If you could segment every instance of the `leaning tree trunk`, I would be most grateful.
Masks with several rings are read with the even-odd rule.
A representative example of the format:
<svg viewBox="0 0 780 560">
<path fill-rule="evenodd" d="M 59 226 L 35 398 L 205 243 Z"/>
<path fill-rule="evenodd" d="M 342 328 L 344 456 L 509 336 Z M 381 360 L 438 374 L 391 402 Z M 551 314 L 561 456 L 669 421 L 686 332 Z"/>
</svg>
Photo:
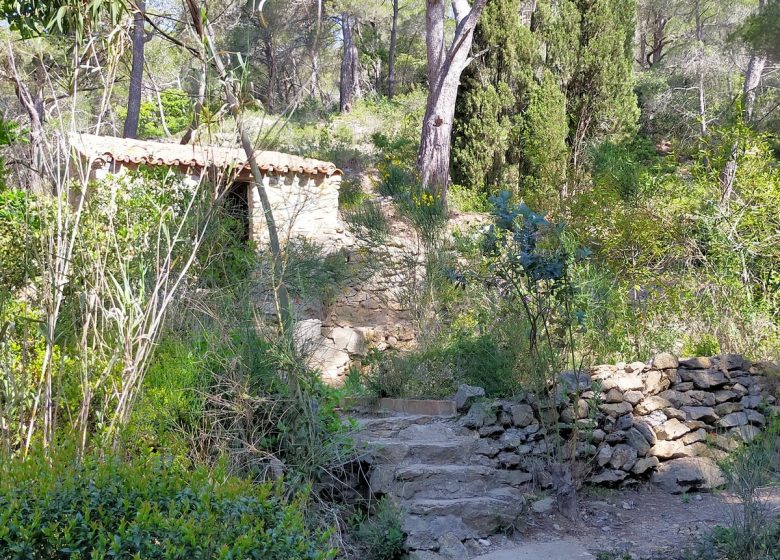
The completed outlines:
<svg viewBox="0 0 780 560">
<path fill-rule="evenodd" d="M 393 9 L 390 42 L 388 56 L 388 98 L 391 99 L 394 97 L 396 89 L 396 77 L 395 68 L 397 52 L 397 27 L 399 7 L 399 0 L 393 0 L 392 5 Z"/>
<path fill-rule="evenodd" d="M 340 74 L 340 108 L 341 112 L 349 112 L 355 99 L 360 97 L 360 93 L 359 72 L 360 74 L 358 51 L 353 38 L 353 23 L 349 15 L 345 13 L 341 18 L 341 23 L 343 38 L 343 53 Z"/>
<path fill-rule="evenodd" d="M 128 138 L 136 138 L 138 133 L 142 90 L 145 42 L 144 24 L 145 20 L 145 0 L 136 0 L 136 11 L 134 15 L 134 24 L 132 34 L 132 60 L 128 98 L 127 115 L 124 124 L 123 137 Z"/>
<path fill-rule="evenodd" d="M 442 0 L 427 0 L 426 11 L 426 37 L 428 68 L 428 84 L 429 88 L 417 162 L 423 188 L 437 194 L 446 209 L 451 149 L 451 135 L 456 101 L 462 72 L 470 62 L 469 56 L 475 27 L 487 0 L 476 0 L 472 7 L 467 0 L 452 0 L 452 6 L 457 25 L 452 43 L 445 51 L 444 42 L 444 4 Z"/>
</svg>

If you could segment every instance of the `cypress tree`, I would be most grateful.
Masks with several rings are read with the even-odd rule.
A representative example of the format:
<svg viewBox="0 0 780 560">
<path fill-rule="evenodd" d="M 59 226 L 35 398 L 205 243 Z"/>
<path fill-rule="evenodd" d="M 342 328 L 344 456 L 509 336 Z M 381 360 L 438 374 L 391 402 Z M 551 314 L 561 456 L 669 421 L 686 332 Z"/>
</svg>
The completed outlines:
<svg viewBox="0 0 780 560">
<path fill-rule="evenodd" d="M 530 24 L 524 25 L 520 17 L 521 0 L 493 0 L 487 5 L 475 35 L 473 54 L 480 55 L 464 74 L 456 112 L 453 145 L 453 179 L 464 186 L 489 191 L 495 187 L 520 186 L 527 195 L 531 189 L 549 194 L 556 190 L 565 196 L 568 170 L 581 168 L 585 147 L 591 142 L 634 130 L 638 114 L 632 81 L 632 45 L 635 23 L 635 0 L 538 0 Z"/>
</svg>

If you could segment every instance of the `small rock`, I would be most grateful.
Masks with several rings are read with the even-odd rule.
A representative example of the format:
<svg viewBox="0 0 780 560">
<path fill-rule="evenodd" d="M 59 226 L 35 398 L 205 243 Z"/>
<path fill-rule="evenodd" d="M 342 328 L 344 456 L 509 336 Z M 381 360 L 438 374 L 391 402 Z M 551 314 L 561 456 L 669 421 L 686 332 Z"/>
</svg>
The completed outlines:
<svg viewBox="0 0 780 560">
<path fill-rule="evenodd" d="M 722 417 L 718 422 L 718 426 L 725 428 L 732 428 L 742 426 L 748 424 L 748 418 L 745 412 L 735 412 Z"/>
<path fill-rule="evenodd" d="M 453 533 L 447 533 L 438 539 L 439 543 L 439 553 L 442 557 L 450 559 L 455 559 L 459 560 L 468 557 L 468 551 L 458 536 Z"/>
<path fill-rule="evenodd" d="M 552 495 L 547 497 L 536 501 L 532 503 L 532 509 L 535 513 L 540 514 L 547 513 L 551 511 L 555 505 L 555 499 Z"/>
<path fill-rule="evenodd" d="M 517 404 L 510 407 L 510 411 L 512 418 L 512 424 L 518 427 L 524 428 L 534 422 L 535 418 L 534 417 L 533 408 L 527 404 Z"/>
<path fill-rule="evenodd" d="M 633 405 L 637 405 L 644 397 L 643 393 L 639 391 L 627 391 L 623 396 L 623 400 Z"/>
<path fill-rule="evenodd" d="M 458 411 L 465 412 L 476 400 L 485 396 L 485 392 L 484 388 L 463 384 L 458 387 L 455 397 L 455 404 Z"/>
<path fill-rule="evenodd" d="M 700 420 L 706 422 L 716 422 L 719 418 L 719 414 L 716 409 L 709 407 L 696 407 L 686 406 L 681 409 L 685 414 L 687 420 Z"/>
<path fill-rule="evenodd" d="M 735 438 L 739 439 L 745 442 L 749 442 L 751 441 L 760 434 L 760 429 L 753 425 L 743 425 L 730 430 L 730 434 Z"/>
<path fill-rule="evenodd" d="M 660 353 L 655 356 L 652 361 L 652 366 L 657 369 L 667 369 L 678 368 L 679 364 L 679 361 L 677 357 L 670 353 Z"/>
<path fill-rule="evenodd" d="M 659 426 L 654 429 L 659 440 L 674 440 L 679 438 L 690 431 L 691 429 L 674 417 L 660 426 Z"/>
<path fill-rule="evenodd" d="M 680 441 L 659 441 L 648 451 L 649 455 L 657 457 L 661 460 L 666 460 L 687 457 L 692 455 L 693 451 L 689 449 Z"/>
<path fill-rule="evenodd" d="M 635 465 L 637 458 L 637 450 L 629 445 L 623 444 L 618 444 L 614 449 L 609 464 L 614 468 L 628 471 Z"/>
<path fill-rule="evenodd" d="M 498 424 L 490 426 L 484 426 L 478 430 L 480 437 L 487 438 L 494 438 L 499 436 L 504 433 L 504 428 Z"/>
<path fill-rule="evenodd" d="M 720 404 L 715 407 L 715 412 L 722 417 L 735 412 L 739 412 L 743 410 L 743 404 L 736 402 L 725 402 Z"/>
<path fill-rule="evenodd" d="M 599 466 L 602 467 L 609 463 L 612 457 L 613 449 L 610 445 L 604 445 L 599 451 L 596 459 Z"/>
<path fill-rule="evenodd" d="M 749 409 L 745 411 L 748 421 L 751 424 L 758 425 L 762 426 L 766 424 L 766 417 L 762 414 L 755 410 Z"/>
<path fill-rule="evenodd" d="M 699 442 L 705 441 L 707 433 L 705 429 L 699 429 L 684 435 L 681 439 L 683 444 L 688 445 Z"/>
<path fill-rule="evenodd" d="M 642 433 L 637 428 L 633 427 L 626 432 L 626 438 L 628 442 L 636 451 L 639 456 L 645 456 L 651 447 L 651 445 Z"/>
<path fill-rule="evenodd" d="M 681 378 L 685 381 L 690 381 L 694 383 L 695 387 L 706 390 L 721 386 L 726 384 L 729 381 L 721 371 L 712 369 L 708 370 L 686 370 L 684 369 L 680 371 Z"/>
<path fill-rule="evenodd" d="M 658 457 L 652 456 L 644 458 L 638 460 L 632 469 L 632 473 L 637 475 L 641 475 L 648 471 L 648 470 L 653 469 L 660 464 Z"/>
<path fill-rule="evenodd" d="M 723 389 L 715 392 L 714 395 L 715 399 L 718 404 L 725 403 L 725 402 L 737 399 L 740 396 L 735 392 L 731 390 Z"/>
<path fill-rule="evenodd" d="M 622 403 L 624 399 L 622 391 L 616 387 L 609 390 L 605 396 L 604 401 L 611 404 Z"/>
<path fill-rule="evenodd" d="M 649 425 L 642 421 L 639 421 L 634 424 L 633 428 L 642 434 L 650 445 L 655 445 L 657 438 L 653 429 Z"/>
<path fill-rule="evenodd" d="M 610 484 L 620 482 L 624 480 L 628 476 L 627 472 L 620 470 L 611 470 L 607 469 L 589 479 L 590 482 L 596 484 Z"/>
<path fill-rule="evenodd" d="M 686 392 L 690 391 L 694 389 L 694 385 L 693 382 L 681 382 L 676 384 L 672 387 L 674 391 L 682 392 Z"/>
<path fill-rule="evenodd" d="M 599 405 L 599 410 L 608 415 L 614 417 L 622 416 L 634 410 L 630 403 L 623 402 L 616 404 L 603 404 Z"/>
<path fill-rule="evenodd" d="M 642 415 L 647 415 L 654 411 L 670 407 L 671 405 L 670 401 L 660 396 L 651 396 L 646 398 L 636 405 L 636 413 Z"/>
<path fill-rule="evenodd" d="M 713 364 L 711 359 L 707 357 L 694 357 L 696 358 L 691 358 L 679 360 L 679 367 L 683 368 L 692 369 L 709 369 Z"/>
</svg>

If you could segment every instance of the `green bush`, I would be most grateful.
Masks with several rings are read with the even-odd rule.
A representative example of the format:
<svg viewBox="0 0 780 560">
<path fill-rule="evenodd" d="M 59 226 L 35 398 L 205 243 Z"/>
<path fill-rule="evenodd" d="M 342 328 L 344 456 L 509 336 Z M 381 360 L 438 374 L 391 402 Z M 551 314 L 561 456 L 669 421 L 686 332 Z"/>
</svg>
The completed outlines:
<svg viewBox="0 0 780 560">
<path fill-rule="evenodd" d="M 403 532 L 401 510 L 384 496 L 376 504 L 373 512 L 365 516 L 359 516 L 356 520 L 354 534 L 367 560 L 398 560 L 403 557 L 405 537 Z"/>
<path fill-rule="evenodd" d="M 41 457 L 33 457 L 26 461 L 6 461 L 0 469 L 0 557 L 8 559 L 100 559 L 105 558 L 188 559 L 326 559 L 335 556 L 326 543 L 327 535 L 316 536 L 309 531 L 303 517 L 304 495 L 287 501 L 281 485 L 258 484 L 210 472 L 202 468 L 191 469 L 156 456 L 125 462 L 109 457 L 87 456 L 79 462 L 60 454 L 55 456 L 51 465 Z"/>
</svg>

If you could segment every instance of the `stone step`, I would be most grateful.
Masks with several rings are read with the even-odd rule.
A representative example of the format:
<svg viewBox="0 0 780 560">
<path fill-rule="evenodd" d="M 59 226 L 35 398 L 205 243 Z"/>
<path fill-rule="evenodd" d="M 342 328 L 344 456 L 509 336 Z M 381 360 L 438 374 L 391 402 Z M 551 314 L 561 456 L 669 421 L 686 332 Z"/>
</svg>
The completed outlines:
<svg viewBox="0 0 780 560">
<path fill-rule="evenodd" d="M 469 465 L 484 457 L 472 454 L 479 438 L 469 437 L 454 437 L 449 440 L 431 440 L 417 439 L 405 441 L 399 438 L 372 438 L 361 442 L 375 465 L 388 464 L 394 465 L 425 464 Z"/>
<path fill-rule="evenodd" d="M 485 538 L 516 526 L 523 511 L 523 501 L 520 496 L 514 497 L 505 495 L 498 497 L 488 495 L 480 497 L 449 499 L 436 499 L 414 500 L 401 505 L 408 511 L 404 519 L 404 530 L 407 535 L 407 548 L 416 550 L 423 549 L 431 550 L 439 547 L 438 537 L 451 532 L 462 541 L 468 539 Z"/>
<path fill-rule="evenodd" d="M 412 464 L 398 467 L 392 465 L 379 465 L 372 471 L 370 482 L 372 492 L 376 494 L 388 494 L 405 500 L 416 499 L 467 498 L 485 496 L 488 492 L 502 489 L 512 490 L 523 488 L 532 481 L 532 475 L 521 470 L 501 470 L 486 466 L 472 465 L 450 465 Z"/>
<path fill-rule="evenodd" d="M 373 437 L 394 437 L 403 430 L 413 425 L 426 425 L 441 421 L 441 417 L 426 415 L 391 415 L 389 416 L 377 416 L 357 418 L 355 420 L 360 431 L 359 437 L 366 435 Z"/>
</svg>

